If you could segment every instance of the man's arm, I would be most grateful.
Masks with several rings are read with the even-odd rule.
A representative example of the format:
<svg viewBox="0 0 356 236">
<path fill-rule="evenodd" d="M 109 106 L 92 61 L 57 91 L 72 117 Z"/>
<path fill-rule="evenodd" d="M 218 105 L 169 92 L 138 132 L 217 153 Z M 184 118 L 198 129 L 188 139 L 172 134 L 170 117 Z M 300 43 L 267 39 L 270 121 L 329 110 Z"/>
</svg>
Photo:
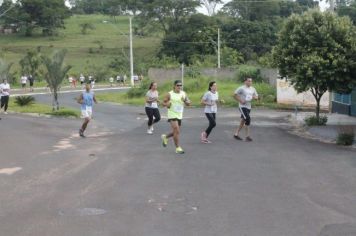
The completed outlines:
<svg viewBox="0 0 356 236">
<path fill-rule="evenodd" d="M 97 100 L 95 96 L 94 94 L 93 99 L 96 105 L 97 104 L 98 104 Z"/>
<path fill-rule="evenodd" d="M 162 105 L 165 107 L 170 108 L 171 103 L 170 102 L 170 95 L 168 92 L 164 98 Z"/>
</svg>

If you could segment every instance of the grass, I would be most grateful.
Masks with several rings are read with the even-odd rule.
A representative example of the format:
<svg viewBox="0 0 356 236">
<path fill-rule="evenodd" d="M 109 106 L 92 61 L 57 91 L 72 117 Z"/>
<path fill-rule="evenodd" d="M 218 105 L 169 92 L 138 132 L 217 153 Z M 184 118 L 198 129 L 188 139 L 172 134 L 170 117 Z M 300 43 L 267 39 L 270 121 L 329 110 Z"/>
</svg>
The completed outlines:
<svg viewBox="0 0 356 236">
<path fill-rule="evenodd" d="M 32 37 L 27 37 L 15 34 L 11 35 L 1 35 L 0 40 L 0 55 L 8 62 L 15 62 L 13 70 L 19 71 L 20 67 L 18 63 L 20 59 L 24 56 L 27 49 L 35 49 L 40 46 L 43 53 L 48 53 L 56 49 L 66 48 L 68 51 L 65 62 L 73 66 L 71 73 L 77 74 L 81 73 L 86 73 L 91 69 L 92 65 L 99 66 L 105 66 L 124 51 L 128 56 L 129 50 L 129 42 L 128 38 L 129 26 L 129 20 L 127 16 L 116 17 L 116 21 L 109 16 L 99 15 L 74 15 L 65 20 L 65 29 L 59 30 L 58 36 L 52 37 L 42 37 L 40 33 L 36 34 Z M 143 58 L 153 56 L 158 49 L 160 43 L 160 39 L 156 37 L 134 37 L 134 57 L 139 56 Z M 89 30 L 87 35 L 81 34 L 80 23 L 91 23 L 95 26 L 95 30 Z M 94 53 L 89 52 L 90 48 Z M 102 44 L 102 49 L 99 48 Z"/>
<path fill-rule="evenodd" d="M 185 79 L 184 89 L 192 103 L 192 107 L 199 107 L 201 98 L 208 88 L 209 78 L 201 78 L 197 79 Z M 282 109 L 287 107 L 276 104 L 276 93 L 275 88 L 265 83 L 257 83 L 253 85 L 256 89 L 260 96 L 260 100 L 253 103 L 254 106 L 272 108 L 276 109 L 280 108 Z M 223 99 L 225 102 L 224 107 L 232 107 L 237 106 L 237 103 L 233 97 L 234 91 L 243 84 L 237 82 L 233 80 L 217 80 L 217 82 L 220 99 Z M 144 95 L 138 97 L 130 98 L 128 97 L 127 93 L 104 93 L 96 95 L 99 100 L 105 102 L 110 102 L 133 105 L 142 106 L 144 103 Z M 164 95 L 171 90 L 173 86 L 171 82 L 159 85 L 158 89 L 160 96 L 160 100 L 163 100 Z M 148 88 L 134 88 L 137 90 L 143 90 L 138 92 L 138 94 L 144 94 L 147 89 Z"/>
<path fill-rule="evenodd" d="M 48 105 L 38 103 L 34 103 L 30 105 L 26 106 L 20 106 L 15 103 L 14 99 L 10 99 L 9 106 L 8 110 L 13 112 L 22 113 L 29 113 L 40 114 L 57 116 L 66 117 L 72 117 L 79 118 L 80 116 L 80 112 L 76 110 L 69 108 L 61 107 L 59 111 L 55 111 L 55 112 L 52 111 L 52 107 Z"/>
</svg>

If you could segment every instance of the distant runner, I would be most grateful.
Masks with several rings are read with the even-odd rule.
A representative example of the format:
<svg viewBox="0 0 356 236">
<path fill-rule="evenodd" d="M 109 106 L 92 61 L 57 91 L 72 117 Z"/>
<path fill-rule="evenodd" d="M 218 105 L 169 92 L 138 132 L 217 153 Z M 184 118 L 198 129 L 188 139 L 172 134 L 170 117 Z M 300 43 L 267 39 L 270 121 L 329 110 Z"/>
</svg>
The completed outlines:
<svg viewBox="0 0 356 236">
<path fill-rule="evenodd" d="M 4 114 L 7 114 L 8 105 L 9 101 L 10 91 L 10 85 L 5 78 L 3 81 L 4 82 L 0 84 L 0 89 L 1 105 L 1 109 L 5 108 L 4 109 Z"/>
<path fill-rule="evenodd" d="M 240 124 L 235 133 L 234 138 L 238 140 L 242 140 L 242 139 L 239 135 L 243 127 L 247 128 L 246 129 L 246 138 L 245 140 L 249 142 L 253 141 L 251 137 L 250 136 L 250 129 L 251 117 L 250 119 L 251 105 L 253 99 L 257 100 L 258 96 L 257 92 L 253 86 L 252 88 L 252 78 L 246 78 L 244 84 L 245 82 L 245 85 L 238 88 L 235 92 L 235 98 L 239 103 L 239 109 L 241 113 L 241 120 Z"/>
<path fill-rule="evenodd" d="M 153 82 L 150 85 L 148 92 L 146 94 L 146 98 L 145 111 L 147 115 L 148 119 L 148 125 L 147 134 L 153 134 L 154 129 L 152 125 L 159 122 L 161 118 L 160 113 L 158 107 L 159 99 L 159 95 L 157 89 L 157 83 Z"/>
<path fill-rule="evenodd" d="M 79 135 L 84 138 L 85 137 L 84 133 L 86 129 L 88 124 L 92 118 L 93 111 L 93 107 L 94 101 L 97 105 L 97 101 L 94 94 L 91 90 L 91 86 L 88 82 L 88 84 L 86 84 L 86 91 L 83 92 L 80 96 L 78 100 L 78 103 L 81 104 L 81 112 L 82 116 L 84 119 L 84 121 L 80 130 L 79 131 Z"/>
<path fill-rule="evenodd" d="M 170 124 L 172 129 L 172 133 L 166 134 L 161 135 L 163 148 L 167 146 L 169 137 L 170 139 L 172 136 L 176 147 L 176 154 L 184 154 L 184 151 L 179 144 L 180 127 L 182 123 L 184 107 L 185 105 L 189 106 L 191 102 L 189 100 L 186 94 L 182 89 L 182 82 L 178 80 L 174 82 L 174 89 L 168 93 L 165 97 L 162 105 L 168 108 L 168 121 Z"/>
</svg>

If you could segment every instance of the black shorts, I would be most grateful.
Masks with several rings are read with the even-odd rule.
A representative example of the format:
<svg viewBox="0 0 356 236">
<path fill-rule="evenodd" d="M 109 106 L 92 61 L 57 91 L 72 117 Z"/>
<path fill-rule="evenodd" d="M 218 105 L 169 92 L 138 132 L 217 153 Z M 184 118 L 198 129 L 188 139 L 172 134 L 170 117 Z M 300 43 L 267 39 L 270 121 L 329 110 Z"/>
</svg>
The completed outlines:
<svg viewBox="0 0 356 236">
<path fill-rule="evenodd" d="M 31 88 L 34 84 L 34 82 L 30 82 L 30 83 Z"/>
<path fill-rule="evenodd" d="M 243 107 L 242 108 L 240 107 L 239 109 L 241 113 L 241 118 L 245 121 L 245 125 L 249 126 L 251 122 L 250 114 L 251 110 L 247 108 Z"/>
<path fill-rule="evenodd" d="M 26 86 L 26 84 L 22 84 L 22 88 L 25 88 Z"/>
<path fill-rule="evenodd" d="M 179 126 L 183 125 L 182 124 L 182 120 L 180 119 L 175 118 L 173 119 L 168 119 L 169 124 L 171 121 L 177 121 Z"/>
</svg>

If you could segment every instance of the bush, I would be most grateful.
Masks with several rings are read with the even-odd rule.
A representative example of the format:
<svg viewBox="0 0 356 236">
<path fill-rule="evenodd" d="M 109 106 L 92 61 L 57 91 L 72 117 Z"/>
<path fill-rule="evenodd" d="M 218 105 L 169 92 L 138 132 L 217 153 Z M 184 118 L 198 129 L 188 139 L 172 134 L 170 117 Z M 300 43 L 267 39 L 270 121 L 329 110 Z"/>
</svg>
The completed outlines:
<svg viewBox="0 0 356 236">
<path fill-rule="evenodd" d="M 19 96 L 15 98 L 15 103 L 20 106 L 27 106 L 33 104 L 35 102 L 35 98 L 31 96 Z"/>
<path fill-rule="evenodd" d="M 74 117 L 79 118 L 80 115 L 79 114 L 77 111 L 68 109 L 65 109 L 61 110 L 55 111 L 48 113 L 50 115 L 62 117 Z"/>
<path fill-rule="evenodd" d="M 328 117 L 326 116 L 321 116 L 320 115 L 319 120 L 318 120 L 316 116 L 312 116 L 308 117 L 304 119 L 305 123 L 309 126 L 322 126 L 326 125 L 327 121 L 328 121 Z"/>
<path fill-rule="evenodd" d="M 144 79 L 139 87 L 135 87 L 128 90 L 127 95 L 128 98 L 136 98 L 145 96 L 149 88 L 151 81 L 147 79 Z"/>
<path fill-rule="evenodd" d="M 238 68 L 236 76 L 236 77 L 239 82 L 243 82 L 245 79 L 246 78 L 250 77 L 251 78 L 255 81 L 253 82 L 263 82 L 263 78 L 262 78 L 260 69 L 254 66 L 247 65 L 243 65 L 239 67 Z"/>
<path fill-rule="evenodd" d="M 338 145 L 349 146 L 351 146 L 353 143 L 355 139 L 355 132 L 353 127 L 346 126 L 339 129 L 339 132 L 337 137 L 336 142 Z"/>
</svg>

